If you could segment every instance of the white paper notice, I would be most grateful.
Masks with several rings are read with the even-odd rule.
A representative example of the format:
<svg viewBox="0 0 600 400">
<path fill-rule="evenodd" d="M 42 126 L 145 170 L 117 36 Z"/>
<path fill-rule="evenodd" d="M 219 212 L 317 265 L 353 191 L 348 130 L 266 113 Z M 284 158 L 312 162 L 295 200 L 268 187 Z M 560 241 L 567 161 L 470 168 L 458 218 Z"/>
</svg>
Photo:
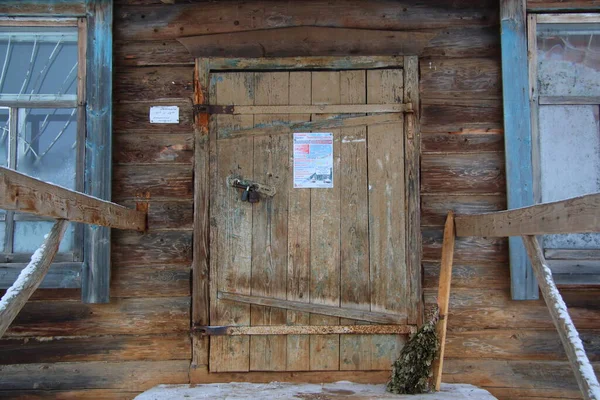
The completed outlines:
<svg viewBox="0 0 600 400">
<path fill-rule="evenodd" d="M 165 124 L 175 124 L 179 123 L 179 106 L 154 106 L 150 108 L 150 123 Z"/>
<path fill-rule="evenodd" d="M 294 181 L 294 188 L 333 188 L 333 133 L 294 133 L 294 148 L 293 153 L 294 161 L 293 165 Z"/>
</svg>

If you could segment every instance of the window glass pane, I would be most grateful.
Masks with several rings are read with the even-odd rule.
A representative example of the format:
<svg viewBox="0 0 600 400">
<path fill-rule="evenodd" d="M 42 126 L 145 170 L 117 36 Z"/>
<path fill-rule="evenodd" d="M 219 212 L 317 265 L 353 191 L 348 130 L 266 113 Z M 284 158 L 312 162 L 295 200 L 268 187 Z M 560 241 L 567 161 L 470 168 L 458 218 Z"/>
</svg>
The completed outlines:
<svg viewBox="0 0 600 400">
<path fill-rule="evenodd" d="M 39 248 L 43 241 L 45 235 L 49 233 L 54 222 L 46 221 L 15 221 L 14 244 L 14 253 L 32 253 Z M 68 252 L 73 250 L 73 242 L 74 224 L 70 223 L 68 226 L 63 238 L 59 247 L 59 252 Z"/>
<path fill-rule="evenodd" d="M 542 202 L 549 202 L 592 193 L 600 192 L 600 140 L 599 107 L 595 105 L 553 105 L 539 107 L 539 117 Z M 549 235 L 544 238 L 545 248 L 600 248 L 600 233 L 590 233 L 588 234 Z"/>
<path fill-rule="evenodd" d="M 600 24 L 539 24 L 537 39 L 538 77 L 539 95 L 570 96 L 600 96 L 600 35 Z"/>
<path fill-rule="evenodd" d="M 8 167 L 8 154 L 9 132 L 9 108 L 0 108 L 0 166 Z"/>
<path fill-rule="evenodd" d="M 7 94 L 76 94 L 77 62 L 77 29 L 73 27 L 49 28 L 17 27 L 5 27 L 0 29 L 0 65 L 2 69 L 0 73 L 0 93 Z"/>
<path fill-rule="evenodd" d="M 77 116 L 76 109 L 21 109 L 19 113 L 19 129 L 17 141 L 17 170 L 47 182 L 51 182 L 71 189 L 75 189 L 76 159 L 76 123 Z"/>
</svg>

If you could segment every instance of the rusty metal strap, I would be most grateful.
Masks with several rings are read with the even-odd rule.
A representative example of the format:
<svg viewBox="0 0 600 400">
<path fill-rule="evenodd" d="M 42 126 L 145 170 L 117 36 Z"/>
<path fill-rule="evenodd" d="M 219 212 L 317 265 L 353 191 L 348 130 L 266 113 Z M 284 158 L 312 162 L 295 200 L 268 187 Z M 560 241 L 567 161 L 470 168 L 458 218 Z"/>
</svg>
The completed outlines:
<svg viewBox="0 0 600 400">
<path fill-rule="evenodd" d="M 258 335 L 319 335 L 342 334 L 414 334 L 416 331 L 416 325 L 361 325 L 339 326 L 302 326 L 298 325 L 294 326 L 284 325 L 256 326 L 203 326 L 195 325 L 193 331 L 203 335 L 216 336 L 235 336 Z"/>
</svg>

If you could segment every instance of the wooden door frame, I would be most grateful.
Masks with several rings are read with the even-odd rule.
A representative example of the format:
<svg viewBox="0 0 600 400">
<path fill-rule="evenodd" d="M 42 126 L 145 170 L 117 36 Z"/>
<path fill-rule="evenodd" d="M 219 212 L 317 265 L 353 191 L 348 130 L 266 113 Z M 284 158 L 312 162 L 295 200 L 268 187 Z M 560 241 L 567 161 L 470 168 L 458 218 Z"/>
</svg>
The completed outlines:
<svg viewBox="0 0 600 400">
<path fill-rule="evenodd" d="M 405 152 L 405 183 L 407 224 L 406 231 L 407 266 L 410 287 L 409 291 L 408 324 L 422 325 L 423 318 L 423 300 L 421 284 L 421 263 L 422 251 L 420 225 L 420 144 L 418 60 L 417 56 L 377 56 L 333 57 L 316 57 L 252 58 L 198 58 L 195 63 L 194 78 L 194 105 L 209 105 L 210 73 L 215 72 L 240 71 L 244 72 L 263 71 L 334 70 L 402 68 L 404 81 L 404 103 L 411 103 L 414 111 L 413 118 L 404 118 Z M 209 214 L 210 192 L 210 175 L 211 167 L 216 161 L 216 132 L 209 127 L 210 116 L 206 113 L 196 113 L 194 117 L 194 225 L 192 279 L 192 325 L 209 325 L 210 286 L 209 282 L 211 266 L 209 250 L 211 242 L 210 229 L 212 222 Z M 208 338 L 193 333 L 192 346 L 192 366 L 208 366 L 209 342 Z"/>
</svg>

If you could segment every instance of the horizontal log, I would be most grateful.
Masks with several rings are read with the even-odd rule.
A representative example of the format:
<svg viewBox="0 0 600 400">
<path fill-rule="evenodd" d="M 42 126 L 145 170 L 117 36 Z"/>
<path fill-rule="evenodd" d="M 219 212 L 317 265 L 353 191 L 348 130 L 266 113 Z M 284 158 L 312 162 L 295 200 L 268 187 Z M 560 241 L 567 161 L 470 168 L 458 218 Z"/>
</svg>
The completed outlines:
<svg viewBox="0 0 600 400">
<path fill-rule="evenodd" d="M 259 136 L 279 134 L 287 134 L 300 131 L 313 131 L 321 129 L 329 129 L 381 124 L 398 123 L 403 119 L 403 114 L 396 114 L 388 113 L 379 115 L 367 116 L 348 116 L 328 118 L 314 121 L 289 123 L 287 122 L 273 122 L 264 127 L 260 127 L 244 129 L 220 129 L 218 132 L 218 139 L 227 139 L 238 138 L 244 136 Z"/>
<path fill-rule="evenodd" d="M 156 133 L 165 135 L 176 134 L 193 134 L 193 113 L 191 100 L 151 100 L 139 99 L 139 101 L 133 102 L 118 102 L 113 104 L 113 129 L 116 134 L 124 134 L 135 133 L 148 135 Z M 162 124 L 150 123 L 149 114 L 151 106 L 179 106 L 179 123 L 175 124 Z"/>
<path fill-rule="evenodd" d="M 343 69 L 347 70 L 362 69 L 397 68 L 403 68 L 404 62 L 404 57 L 395 55 L 389 56 L 346 56 L 332 57 L 326 56 L 290 57 L 256 58 L 209 58 L 209 70 L 214 71 L 241 70 L 245 69 L 252 70 L 277 70 L 300 69 L 322 69 L 327 70 L 331 69 L 336 70 Z"/>
<path fill-rule="evenodd" d="M 120 229 L 131 229 L 141 231 L 146 230 L 146 216 L 144 212 L 138 211 L 49 183 L 44 182 L 26 175 L 4 167 L 0 167 L 0 209 L 30 213 L 41 216 L 63 219 L 75 222 L 105 226 Z"/>
<path fill-rule="evenodd" d="M 600 10 L 600 2 L 597 0 L 570 0 L 567 2 L 560 0 L 527 0 L 526 4 L 527 6 L 527 11 L 536 12 L 542 12 L 547 11 L 551 12 L 564 11 L 576 11 L 583 12 Z"/>
<path fill-rule="evenodd" d="M 145 298 L 164 297 L 183 297 L 190 296 L 190 281 L 191 271 L 189 265 L 145 266 L 141 266 L 113 267 L 111 273 L 111 297 L 132 298 L 141 297 Z"/>
<path fill-rule="evenodd" d="M 38 288 L 38 289 L 55 288 L 71 289 L 81 287 L 81 274 L 82 262 L 73 262 L 71 263 L 53 263 Z M 14 283 L 22 270 L 28 264 L 18 263 L 5 263 L 0 265 L 0 289 L 7 289 Z"/>
<path fill-rule="evenodd" d="M 131 101 L 135 102 L 142 101 L 162 101 L 167 100 L 180 102 L 193 98 L 193 66 L 173 67 L 175 66 L 160 66 L 161 67 L 125 68 L 116 70 L 114 76 L 114 101 Z"/>
<path fill-rule="evenodd" d="M 165 165 L 155 165 L 150 168 L 145 165 L 116 165 L 113 169 L 113 198 L 120 201 L 129 200 L 141 201 L 158 200 L 181 200 L 193 198 L 193 168 L 186 164 Z"/>
<path fill-rule="evenodd" d="M 201 8 L 194 4 L 158 5 L 121 7 L 114 12 L 115 40 L 164 40 L 187 36 L 301 26 L 311 26 L 366 29 L 407 30 L 475 26 L 493 26 L 498 24 L 498 6 L 496 2 L 488 0 L 475 3 L 462 1 L 454 3 L 440 0 L 423 3 L 409 1 L 401 2 L 387 0 L 381 1 L 372 1 L 367 4 L 360 0 L 345 0 L 333 2 L 322 0 L 307 2 L 285 2 L 253 0 L 248 2 L 239 0 L 222 3 L 203 3 Z"/>
<path fill-rule="evenodd" d="M 453 264 L 452 288 L 458 289 L 467 288 L 478 290 L 484 289 L 489 290 L 506 290 L 510 288 L 510 271 L 507 263 L 497 262 L 489 262 L 485 264 L 469 263 Z M 439 277 L 440 263 L 427 261 L 423 263 L 423 287 L 429 289 L 433 289 L 437 288 Z"/>
<path fill-rule="evenodd" d="M 0 373 L 3 378 L 0 382 L 0 390 L 21 390 L 25 389 L 48 390 L 105 389 L 122 389 L 139 392 L 143 391 L 160 384 L 179 384 L 188 383 L 189 360 L 175 360 L 171 361 L 87 362 L 43 363 L 0 366 Z"/>
<path fill-rule="evenodd" d="M 113 266 L 119 266 L 176 265 L 191 265 L 192 257 L 192 231 L 159 231 L 143 234 L 139 234 L 135 232 L 117 232 L 113 233 L 112 246 L 112 252 Z"/>
<path fill-rule="evenodd" d="M 44 338 L 12 338 L 0 340 L 0 364 L 21 364 L 89 361 L 134 361 L 148 360 L 152 361 L 171 360 L 189 360 L 191 349 L 191 342 L 188 333 L 169 335 L 121 335 Z"/>
<path fill-rule="evenodd" d="M 193 229 L 193 199 L 180 201 L 172 200 L 154 200 L 147 202 L 148 208 L 147 212 L 148 224 L 148 232 L 152 232 L 160 230 L 179 230 L 181 231 Z M 122 203 L 128 206 L 135 205 L 135 200 L 127 200 Z"/>
<path fill-rule="evenodd" d="M 84 2 L 78 1 L 55 1 L 51 3 L 47 2 L 42 2 L 38 0 L 3 0 L 0 4 L 0 15 L 22 16 L 33 17 L 37 16 L 48 17 L 54 16 L 61 17 L 73 17 L 86 15 L 86 6 Z"/>
<path fill-rule="evenodd" d="M 504 210 L 506 209 L 506 198 L 505 194 L 482 195 L 463 195 L 449 196 L 445 194 L 426 194 L 421 197 L 421 227 L 440 227 L 444 225 L 445 217 L 448 211 L 452 210 L 457 214 L 472 214 Z"/>
<path fill-rule="evenodd" d="M 422 100 L 421 111 L 421 133 L 432 132 L 436 133 L 443 132 L 456 132 L 465 129 L 479 129 L 488 130 L 503 129 L 502 115 L 502 102 L 495 100 L 474 100 L 469 102 L 461 100 L 450 100 L 446 99 L 435 101 L 432 99 Z"/>
<path fill-rule="evenodd" d="M 255 296 L 242 295 L 223 292 L 218 292 L 218 299 L 256 305 L 281 308 L 294 311 L 299 311 L 363 321 L 385 324 L 406 324 L 407 315 L 393 314 L 351 309 L 310 303 L 308 303 Z"/>
<path fill-rule="evenodd" d="M 113 163 L 118 164 L 177 164 L 181 163 L 191 165 L 193 161 L 193 134 L 136 134 L 129 133 L 125 134 L 113 134 Z"/>
<path fill-rule="evenodd" d="M 508 240 L 504 238 L 470 237 L 457 237 L 455 244 L 455 252 L 454 259 L 456 263 L 479 263 L 483 264 L 492 263 L 503 263 L 508 261 Z M 439 262 L 441 258 L 442 232 L 441 229 L 426 229 L 422 231 L 423 251 L 423 261 Z"/>
<path fill-rule="evenodd" d="M 58 249 L 67 227 L 68 223 L 65 219 L 56 220 L 49 233 L 45 238 L 42 245 L 34 254 L 29 263 L 20 273 L 17 279 L 13 284 L 0 299 L 0 337 L 3 336 L 10 325 L 42 281 L 48 270 Z"/>
<path fill-rule="evenodd" d="M 218 110 L 219 106 L 214 106 L 217 114 L 231 114 L 235 115 L 256 114 L 342 114 L 365 113 L 401 113 L 413 111 L 411 103 L 403 104 L 394 103 L 390 104 L 351 104 L 331 105 L 327 104 L 319 105 L 256 105 L 252 106 L 236 105 L 229 106 L 224 104 L 223 110 Z M 209 114 L 211 111 L 211 106 L 207 106 Z"/>
<path fill-rule="evenodd" d="M 422 193 L 441 194 L 479 194 L 504 193 L 506 185 L 504 166 L 504 153 L 488 153 L 438 154 L 424 153 L 421 160 L 421 189 Z"/>
<path fill-rule="evenodd" d="M 363 325 L 333 326 L 314 325 L 308 326 L 273 325 L 263 326 L 198 326 L 194 327 L 194 331 L 204 335 L 215 336 L 281 335 L 321 335 L 344 334 L 364 334 L 368 335 L 391 334 L 400 335 L 416 333 L 416 326 L 408 325 Z"/>
<path fill-rule="evenodd" d="M 111 298 L 110 304 L 84 304 L 78 301 L 35 301 L 27 303 L 12 324 L 4 337 L 55 336 L 118 335 L 136 335 L 169 334 L 189 332 L 190 310 L 190 297 L 172 297 L 170 298 L 145 298 L 127 299 Z"/>
<path fill-rule="evenodd" d="M 474 215 L 459 215 L 456 219 L 456 230 L 458 236 L 481 236 L 498 237 L 530 235 L 569 233 L 600 232 L 600 193 L 567 199 L 560 201 L 542 204 L 505 211 Z"/>
<path fill-rule="evenodd" d="M 425 57 L 454 57 L 458 58 L 475 57 L 500 57 L 500 43 L 499 26 L 478 26 L 464 27 L 458 26 L 456 27 L 450 27 L 437 30 L 437 34 L 428 44 L 421 54 L 423 58 L 421 62 L 426 62 Z"/>
<path fill-rule="evenodd" d="M 421 136 L 422 153 L 445 153 L 488 152 L 503 152 L 505 148 L 504 141 L 503 131 L 498 129 L 466 129 L 456 132 L 443 132 L 423 133 Z"/>
<path fill-rule="evenodd" d="M 217 34 L 181 37 L 177 40 L 184 45 L 193 56 L 198 57 L 277 57 L 300 56 L 329 56 L 354 54 L 369 55 L 411 55 L 420 54 L 429 41 L 434 37 L 435 33 L 424 31 L 399 31 L 364 29 L 352 29 L 328 27 L 306 26 L 299 27 L 281 27 L 270 29 L 223 33 Z"/>
<path fill-rule="evenodd" d="M 151 66 L 173 66 L 194 65 L 194 58 L 181 43 L 174 39 L 148 41 L 147 40 L 137 41 L 123 40 L 115 41 L 114 45 L 113 56 L 115 64 L 120 67 Z"/>
<path fill-rule="evenodd" d="M 433 98 L 454 98 L 501 99 L 501 67 L 499 58 L 467 58 L 461 59 L 432 58 L 420 60 L 420 87 L 422 99 Z"/>
</svg>

